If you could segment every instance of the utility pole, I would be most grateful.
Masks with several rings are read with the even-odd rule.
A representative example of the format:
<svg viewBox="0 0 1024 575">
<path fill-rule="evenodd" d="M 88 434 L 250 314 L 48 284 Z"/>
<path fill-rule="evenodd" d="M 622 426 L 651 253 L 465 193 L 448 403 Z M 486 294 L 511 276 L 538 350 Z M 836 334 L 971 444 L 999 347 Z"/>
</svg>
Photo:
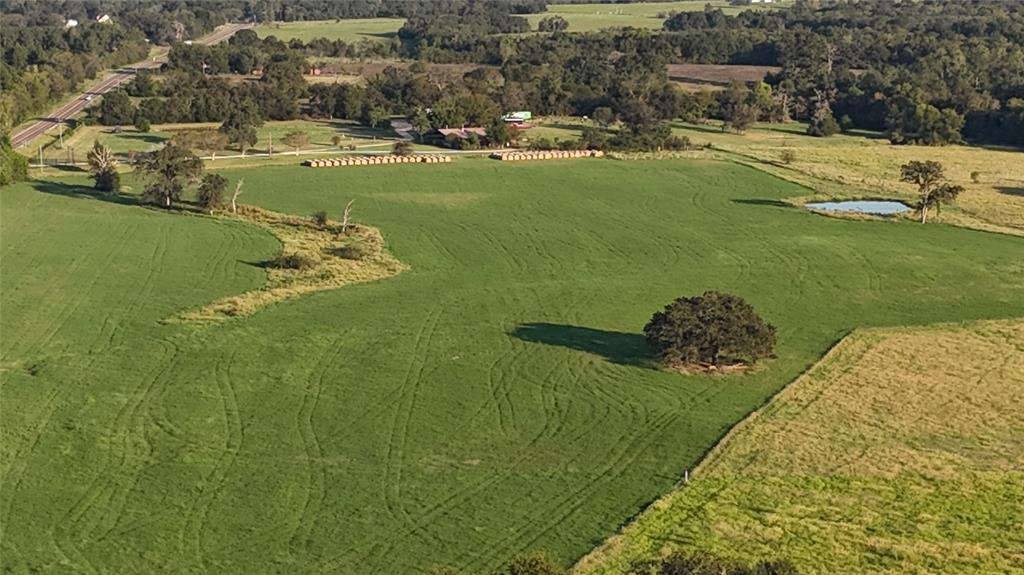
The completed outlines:
<svg viewBox="0 0 1024 575">
<path fill-rule="evenodd" d="M 40 172 L 42 171 L 43 167 L 43 154 L 42 149 L 43 151 L 42 145 L 39 145 L 39 164 Z"/>
<path fill-rule="evenodd" d="M 63 120 L 60 124 L 60 134 L 59 132 L 60 140 L 60 147 L 63 148 L 63 139 L 64 123 Z"/>
<path fill-rule="evenodd" d="M 268 133 L 268 157 L 272 156 L 273 151 L 272 140 L 272 133 Z"/>
</svg>

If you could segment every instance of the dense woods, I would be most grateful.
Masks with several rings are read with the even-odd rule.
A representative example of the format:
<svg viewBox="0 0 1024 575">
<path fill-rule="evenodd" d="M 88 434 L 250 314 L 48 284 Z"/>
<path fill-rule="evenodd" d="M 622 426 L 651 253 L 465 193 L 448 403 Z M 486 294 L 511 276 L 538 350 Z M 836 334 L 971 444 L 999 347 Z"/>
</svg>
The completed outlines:
<svg viewBox="0 0 1024 575">
<path fill-rule="evenodd" d="M 9 128 L 105 67 L 141 59 L 150 44 L 172 43 L 167 70 L 160 81 L 139 81 L 127 91 L 136 100 L 99 110 L 103 123 L 224 120 L 229 102 L 250 101 L 265 119 L 291 119 L 305 110 L 313 115 L 351 118 L 373 126 L 392 114 L 402 114 L 434 127 L 467 123 L 486 125 L 504 110 L 529 109 L 538 114 L 594 116 L 605 111 L 631 128 L 651 128 L 662 120 L 719 118 L 727 128 L 742 132 L 755 121 L 806 120 L 813 135 L 828 136 L 842 129 L 860 128 L 884 132 L 893 142 L 935 145 L 960 142 L 1024 145 L 1024 3 L 987 1 L 886 2 L 800 1 L 786 9 L 746 11 L 732 17 L 715 8 L 666 15 L 662 31 L 615 29 L 579 34 L 552 20 L 542 33 L 530 34 L 524 14 L 544 11 L 545 0 L 355 0 L 351 2 L 248 0 L 174 3 L 79 1 L 44 3 L 8 0 L 2 3 L 0 129 Z M 228 20 L 274 21 L 388 16 L 407 19 L 391 42 L 345 42 L 334 39 L 283 42 L 244 30 L 227 43 L 210 47 L 179 43 Z M 301 77 L 319 57 L 395 59 L 406 58 L 423 62 L 480 64 L 461 81 L 447 86 L 421 72 L 389 69 L 363 86 L 306 86 Z M 773 65 L 782 69 L 755 86 L 737 85 L 715 94 L 682 92 L 668 81 L 664 65 L 679 62 Z M 230 82 L 222 76 L 255 74 L 259 81 Z M 64 17 L 81 17 L 80 26 L 64 29 Z M 111 25 L 92 21 L 105 12 L 115 17 Z"/>
</svg>

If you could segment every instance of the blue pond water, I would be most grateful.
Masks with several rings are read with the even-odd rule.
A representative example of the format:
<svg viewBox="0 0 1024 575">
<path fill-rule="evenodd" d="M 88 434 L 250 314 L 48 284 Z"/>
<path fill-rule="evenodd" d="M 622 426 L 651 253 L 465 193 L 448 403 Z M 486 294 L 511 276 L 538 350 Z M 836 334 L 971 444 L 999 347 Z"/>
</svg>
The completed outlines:
<svg viewBox="0 0 1024 575">
<path fill-rule="evenodd" d="M 823 202 L 805 204 L 805 208 L 825 211 L 848 212 L 853 212 L 882 215 L 890 215 L 910 211 L 909 207 L 902 203 L 894 201 L 865 201 L 859 201 Z"/>
</svg>

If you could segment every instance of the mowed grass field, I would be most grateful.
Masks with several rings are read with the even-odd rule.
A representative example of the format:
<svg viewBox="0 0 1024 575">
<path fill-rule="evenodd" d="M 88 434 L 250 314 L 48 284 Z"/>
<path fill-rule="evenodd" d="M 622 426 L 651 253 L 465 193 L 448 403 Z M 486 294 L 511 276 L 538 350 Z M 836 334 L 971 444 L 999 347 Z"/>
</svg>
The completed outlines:
<svg viewBox="0 0 1024 575">
<path fill-rule="evenodd" d="M 1024 239 L 943 225 L 843 220 L 818 216 L 780 202 L 807 190 L 748 167 L 726 162 L 577 160 L 510 164 L 478 159 L 437 166 L 403 165 L 331 170 L 273 167 L 221 172 L 233 180 L 245 176 L 244 202 L 302 216 L 324 208 L 334 217 L 353 198 L 355 220 L 381 228 L 394 254 L 411 268 L 393 278 L 294 299 L 250 316 L 210 325 L 162 324 L 161 320 L 262 284 L 264 261 L 278 253 L 279 243 L 259 229 L 201 216 L 177 215 L 89 197 L 80 178 L 19 184 L 3 190 L 0 219 L 2 370 L 0 519 L 7 528 L 0 544 L 6 570 L 152 572 L 157 571 L 411 573 L 448 565 L 467 573 L 485 573 L 518 552 L 541 549 L 568 566 L 678 481 L 727 430 L 814 363 L 852 328 L 1024 316 Z M 778 357 L 752 373 L 730 377 L 682 376 L 649 368 L 641 329 L 651 314 L 673 298 L 711 289 L 741 294 L 779 329 Z"/>
<path fill-rule="evenodd" d="M 823 362 L 783 391 L 772 403 L 736 428 L 687 485 L 661 501 L 581 565 L 577 573 L 622 573 L 632 561 L 655 557 L 672 548 L 706 551 L 745 560 L 785 556 L 805 574 L 860 573 L 909 574 L 950 573 L 1024 573 L 1024 509 L 1018 504 L 1024 497 L 1024 443 L 1021 438 L 1024 415 L 1024 320 L 858 331 L 836 347 Z"/>
<path fill-rule="evenodd" d="M 568 32 L 582 32 L 593 31 L 611 27 L 630 27 L 654 29 L 661 29 L 667 14 L 672 12 L 703 11 L 707 5 L 722 9 L 724 13 L 734 15 L 745 10 L 754 9 L 770 9 L 784 6 L 789 2 L 777 2 L 770 5 L 732 6 L 725 0 L 680 0 L 667 2 L 642 2 L 623 4 L 549 4 L 546 12 L 528 15 L 532 28 L 536 29 L 540 20 L 555 15 L 565 18 L 569 23 Z"/>
<path fill-rule="evenodd" d="M 632 27 L 654 29 L 661 29 L 666 15 L 672 12 L 704 10 L 708 4 L 721 9 L 728 15 L 751 9 L 772 9 L 786 6 L 788 2 L 781 0 L 766 6 L 731 6 L 726 0 L 678 0 L 669 2 L 642 2 L 627 4 L 549 4 L 546 12 L 525 16 L 534 30 L 541 19 L 556 15 L 565 18 L 569 23 L 569 32 L 587 32 L 612 27 Z M 259 25 L 253 29 L 261 37 L 274 36 L 283 41 L 297 39 L 307 42 L 316 38 L 340 39 L 347 42 L 370 41 L 388 41 L 396 36 L 406 20 L 401 18 L 372 18 L 368 19 L 357 19 L 280 22 Z"/>
<path fill-rule="evenodd" d="M 759 124 L 742 134 L 721 131 L 719 123 L 693 124 L 677 122 L 672 126 L 675 134 L 688 137 L 692 143 L 705 149 L 688 154 L 695 157 L 721 158 L 736 161 L 801 185 L 807 189 L 800 201 L 859 198 L 894 198 L 913 204 L 916 200 L 916 186 L 899 181 L 900 167 L 908 162 L 934 160 L 943 164 L 947 179 L 966 188 L 953 205 L 944 207 L 940 214 L 933 213 L 930 219 L 969 227 L 1024 236 L 1024 153 L 1020 150 L 962 146 L 894 146 L 880 134 L 860 132 L 819 138 L 806 135 L 806 124 L 795 122 L 784 124 Z M 584 121 L 572 118 L 549 118 L 527 131 L 524 137 L 569 140 L 578 138 Z M 787 150 L 796 156 L 788 165 L 781 160 Z"/>
<path fill-rule="evenodd" d="M 286 22 L 278 22 L 256 26 L 254 30 L 260 38 L 272 36 L 286 42 L 295 38 L 307 43 L 316 38 L 340 39 L 347 42 L 370 41 L 387 41 L 394 37 L 405 22 L 403 18 L 369 18 L 367 19 L 352 19 Z"/>
<path fill-rule="evenodd" d="M 65 133 L 63 148 L 59 144 L 59 134 L 55 131 L 48 132 L 25 149 L 31 163 L 38 163 L 38 154 L 28 154 L 27 150 L 36 149 L 42 144 L 49 144 L 43 151 L 44 162 L 68 162 L 72 148 L 75 162 L 84 162 L 94 142 L 98 141 L 107 146 L 121 159 L 126 159 L 129 153 L 151 152 L 160 148 L 179 131 L 194 130 L 218 130 L 220 123 L 191 123 L 186 124 L 161 124 L 152 126 L 150 132 L 140 132 L 132 127 L 124 127 L 119 131 L 109 126 L 81 126 L 72 133 Z M 335 120 L 294 120 L 267 122 L 257 129 L 257 143 L 246 153 L 266 153 L 272 143 L 274 154 L 287 154 L 295 151 L 284 143 L 285 135 L 296 130 L 309 134 L 309 144 L 301 149 L 334 148 L 332 140 L 335 135 L 343 138 L 342 146 L 355 145 L 361 149 L 369 146 L 371 150 L 375 144 L 384 151 L 397 136 L 392 130 L 373 129 L 351 122 Z M 218 152 L 219 155 L 238 155 L 240 151 L 233 147 Z"/>
<path fill-rule="evenodd" d="M 916 187 L 899 181 L 900 166 L 908 162 L 934 160 L 944 165 L 948 180 L 965 187 L 965 193 L 959 196 L 954 209 L 942 211 L 938 218 L 943 221 L 1024 235 L 1024 153 L 1020 150 L 987 148 L 971 146 L 895 146 L 878 134 L 842 134 L 827 138 L 816 138 L 805 134 L 805 124 L 792 123 L 784 125 L 763 124 L 744 134 L 724 133 L 717 126 L 677 124 L 675 131 L 699 144 L 710 143 L 716 149 L 764 170 L 814 189 L 817 198 L 882 197 L 901 198 L 912 202 L 916 195 Z M 794 151 L 796 158 L 789 164 L 782 164 L 781 157 L 784 150 Z"/>
</svg>

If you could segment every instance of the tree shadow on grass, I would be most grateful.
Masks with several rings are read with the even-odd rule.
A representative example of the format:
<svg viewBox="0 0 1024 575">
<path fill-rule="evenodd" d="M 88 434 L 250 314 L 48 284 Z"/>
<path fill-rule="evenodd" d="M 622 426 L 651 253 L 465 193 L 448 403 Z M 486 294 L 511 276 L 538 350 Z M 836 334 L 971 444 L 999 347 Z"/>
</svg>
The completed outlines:
<svg viewBox="0 0 1024 575">
<path fill-rule="evenodd" d="M 763 206 L 790 209 L 794 207 L 793 205 L 780 200 L 764 199 L 732 199 L 731 202 L 739 204 L 759 206 Z"/>
<path fill-rule="evenodd" d="M 646 339 L 642 334 L 593 329 L 579 326 L 544 323 L 526 323 L 518 326 L 513 333 L 517 338 L 527 342 L 563 347 L 598 355 L 615 364 L 649 367 L 653 366 L 655 362 L 646 344 Z"/>
<path fill-rule="evenodd" d="M 1008 195 L 1020 197 L 1024 198 L 1024 188 L 1018 188 L 1001 186 L 996 188 L 1000 193 Z"/>
<path fill-rule="evenodd" d="M 146 133 L 123 133 L 119 136 L 124 139 L 137 140 L 150 144 L 158 144 L 166 142 L 168 138 L 163 136 Z"/>
<path fill-rule="evenodd" d="M 121 194 L 100 192 L 91 187 L 51 181 L 34 181 L 31 185 L 36 190 L 44 193 L 67 197 L 71 197 L 83 199 L 90 199 L 122 205 L 141 205 L 139 198 Z"/>
</svg>

